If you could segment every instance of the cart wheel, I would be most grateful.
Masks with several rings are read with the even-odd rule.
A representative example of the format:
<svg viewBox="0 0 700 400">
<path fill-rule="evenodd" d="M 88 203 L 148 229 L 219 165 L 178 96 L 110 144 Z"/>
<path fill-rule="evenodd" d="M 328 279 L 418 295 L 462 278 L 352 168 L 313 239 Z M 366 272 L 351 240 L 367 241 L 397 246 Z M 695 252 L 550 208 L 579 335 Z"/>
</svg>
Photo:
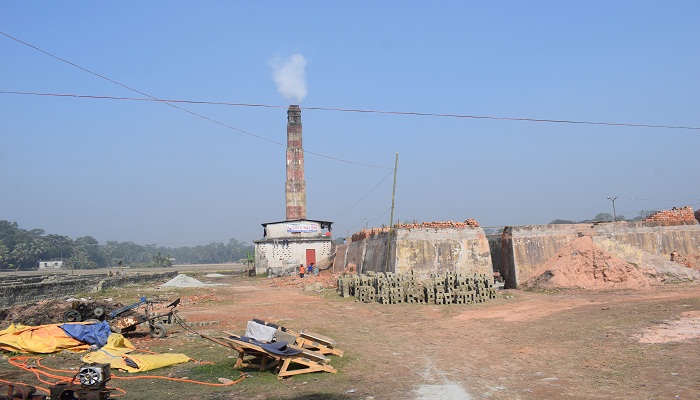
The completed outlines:
<svg viewBox="0 0 700 400">
<path fill-rule="evenodd" d="M 165 326 L 161 322 L 157 322 L 150 325 L 150 335 L 154 338 L 163 338 L 167 335 L 167 330 Z"/>
<path fill-rule="evenodd" d="M 93 311 L 94 316 L 99 319 L 101 317 L 104 315 L 104 309 L 100 307 L 96 307 Z"/>
<path fill-rule="evenodd" d="M 81 320 L 81 315 L 78 311 L 74 310 L 69 310 L 64 313 L 63 318 L 64 323 L 75 322 L 80 322 Z"/>
</svg>

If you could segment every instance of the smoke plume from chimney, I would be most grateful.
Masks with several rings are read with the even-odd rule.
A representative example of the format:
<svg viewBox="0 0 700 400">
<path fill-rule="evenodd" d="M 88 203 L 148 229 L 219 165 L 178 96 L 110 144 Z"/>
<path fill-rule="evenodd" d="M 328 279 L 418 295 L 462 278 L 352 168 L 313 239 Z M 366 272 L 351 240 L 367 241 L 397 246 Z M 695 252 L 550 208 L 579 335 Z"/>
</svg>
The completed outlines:
<svg viewBox="0 0 700 400">
<path fill-rule="evenodd" d="M 306 82 L 305 70 L 306 62 L 305 58 L 299 54 L 295 54 L 286 59 L 277 59 L 270 63 L 273 69 L 273 78 L 277 88 L 278 92 L 288 99 L 293 100 L 299 103 L 303 101 L 308 92 Z"/>
</svg>

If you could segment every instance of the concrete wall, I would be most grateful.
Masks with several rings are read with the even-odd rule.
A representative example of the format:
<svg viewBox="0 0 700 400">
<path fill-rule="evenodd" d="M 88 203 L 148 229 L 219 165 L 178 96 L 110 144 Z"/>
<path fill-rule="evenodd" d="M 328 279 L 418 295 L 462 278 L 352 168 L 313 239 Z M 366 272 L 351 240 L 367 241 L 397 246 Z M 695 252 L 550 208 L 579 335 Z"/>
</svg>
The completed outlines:
<svg viewBox="0 0 700 400">
<path fill-rule="evenodd" d="M 365 248 L 365 239 L 357 242 L 352 242 L 348 244 L 348 251 L 347 249 L 345 264 L 342 269 L 349 266 L 349 265 L 354 264 L 357 271 L 361 271 L 364 260 Z"/>
<path fill-rule="evenodd" d="M 598 234 L 620 242 L 632 245 L 653 254 L 669 257 L 671 252 L 676 251 L 685 255 L 700 255 L 700 225 L 696 221 L 671 223 L 655 222 L 620 223 L 596 225 L 595 230 Z"/>
<path fill-rule="evenodd" d="M 498 271 L 502 275 L 500 276 L 505 276 L 505 266 L 503 256 L 503 245 L 502 247 L 503 240 L 502 233 L 497 234 L 491 234 L 487 235 L 486 234 L 490 250 L 493 269 L 494 272 Z"/>
<path fill-rule="evenodd" d="M 332 272 L 339 273 L 343 271 L 347 266 L 347 257 L 349 248 L 349 244 L 343 244 L 339 245 L 336 245 L 335 250 L 335 254 L 332 267 Z"/>
<path fill-rule="evenodd" d="M 626 222 L 591 224 L 567 224 L 508 227 L 504 229 L 502 245 L 504 250 L 503 257 L 505 272 L 506 287 L 514 288 L 532 276 L 534 272 L 570 242 L 582 235 L 591 236 L 597 244 L 606 239 L 606 250 L 621 258 L 626 259 L 622 252 L 630 253 L 629 248 L 634 248 L 669 260 L 671 251 L 676 251 L 686 255 L 700 255 L 700 225 L 695 221 L 690 222 L 642 222 L 630 223 Z M 621 246 L 614 246 L 610 242 L 616 243 Z M 616 249 L 621 254 L 616 254 Z"/>
<path fill-rule="evenodd" d="M 657 266 L 668 262 L 671 252 L 676 251 L 684 255 L 700 255 L 700 225 L 695 221 L 679 222 L 657 222 L 537 225 L 531 226 L 505 227 L 502 235 L 489 235 L 488 239 L 481 228 L 431 228 L 397 229 L 393 232 L 388 267 L 386 261 L 388 233 L 382 233 L 348 244 L 339 257 L 340 245 L 334 264 L 334 270 L 339 272 L 350 264 L 356 264 L 358 273 L 372 271 L 406 272 L 412 270 L 422 274 L 453 272 L 490 274 L 494 271 L 499 271 L 505 281 L 506 288 L 515 288 L 530 277 L 543 265 L 564 247 L 579 236 L 591 236 L 596 244 L 605 250 L 631 263 Z"/>
<path fill-rule="evenodd" d="M 493 271 L 490 249 L 486 236 L 482 228 L 472 227 L 474 228 L 410 229 L 397 229 L 396 248 L 396 263 L 395 272 L 404 273 L 412 270 L 422 275 L 437 274 L 444 274 L 448 272 L 470 274 L 474 273 L 491 275 Z"/>
<path fill-rule="evenodd" d="M 309 260 L 306 259 L 306 250 L 311 249 L 315 250 L 317 264 L 328 262 L 332 251 L 332 241 L 329 237 L 317 240 L 312 239 L 302 240 L 264 240 L 255 242 L 255 265 L 256 273 L 267 273 L 272 276 L 288 275 L 291 268 L 298 269 L 300 264 L 308 265 Z M 295 274 L 295 270 L 290 273 Z"/>
<path fill-rule="evenodd" d="M 482 228 L 417 228 L 415 229 L 395 229 L 391 235 L 391 246 L 388 251 L 389 233 L 380 233 L 366 239 L 349 243 L 341 259 L 337 251 L 333 270 L 341 270 L 352 263 L 356 265 L 358 273 L 373 271 L 379 272 L 384 271 L 400 273 L 411 271 L 427 276 L 432 273 L 443 274 L 447 272 L 466 273 L 485 273 L 489 275 L 493 272 L 489 245 Z M 387 264 L 387 250 L 389 254 Z"/>
<path fill-rule="evenodd" d="M 15 281 L 11 282 L 4 277 L 0 290 L 0 307 L 8 307 L 19 304 L 25 304 L 37 301 L 75 296 L 80 293 L 94 292 L 109 288 L 118 287 L 134 284 L 141 284 L 151 282 L 165 282 L 177 275 L 177 271 L 162 273 L 125 275 L 118 277 L 109 277 L 105 274 L 71 276 L 67 275 L 61 275 L 18 277 Z"/>
<path fill-rule="evenodd" d="M 395 272 L 393 255 L 396 251 L 395 238 L 392 238 L 391 253 L 387 258 L 387 245 L 390 233 L 385 233 L 379 234 L 364 240 L 364 254 L 362 264 L 358 266 L 358 273 L 362 274 L 370 271 L 379 272 Z"/>
</svg>

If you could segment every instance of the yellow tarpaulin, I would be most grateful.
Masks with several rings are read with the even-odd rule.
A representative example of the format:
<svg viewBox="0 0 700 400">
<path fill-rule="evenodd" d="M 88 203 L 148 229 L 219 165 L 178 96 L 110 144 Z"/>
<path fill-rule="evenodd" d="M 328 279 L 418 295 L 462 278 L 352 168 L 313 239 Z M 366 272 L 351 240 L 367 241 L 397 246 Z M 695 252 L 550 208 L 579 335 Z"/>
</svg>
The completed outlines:
<svg viewBox="0 0 700 400">
<path fill-rule="evenodd" d="M 117 334 L 113 334 L 109 336 L 107 345 L 98 350 L 85 355 L 82 359 L 83 362 L 90 363 L 109 363 L 111 367 L 129 372 L 141 372 L 181 363 L 190 361 L 190 358 L 183 354 L 170 353 L 160 354 L 130 354 L 134 349 L 133 345 L 121 335 Z"/>
<path fill-rule="evenodd" d="M 89 345 L 72 338 L 65 333 L 60 327 L 61 324 L 56 324 L 36 326 L 27 326 L 11 324 L 7 329 L 0 331 L 0 349 L 10 351 L 25 353 L 35 353 L 44 354 L 57 352 L 62 350 L 83 351 L 89 348 Z"/>
<path fill-rule="evenodd" d="M 13 352 L 43 354 L 52 353 L 64 350 L 69 350 L 78 352 L 87 350 L 90 346 L 70 337 L 60 328 L 60 324 L 56 324 L 36 326 L 25 326 L 12 324 L 7 329 L 0 331 L 0 349 Z M 120 334 L 111 333 L 106 345 L 99 350 L 89 353 L 82 358 L 83 362 L 110 363 L 111 367 L 131 372 L 137 372 L 146 371 L 189 361 L 189 357 L 183 354 L 150 354 L 146 355 L 138 354 L 134 355 L 128 354 L 136 349 L 129 341 Z"/>
</svg>

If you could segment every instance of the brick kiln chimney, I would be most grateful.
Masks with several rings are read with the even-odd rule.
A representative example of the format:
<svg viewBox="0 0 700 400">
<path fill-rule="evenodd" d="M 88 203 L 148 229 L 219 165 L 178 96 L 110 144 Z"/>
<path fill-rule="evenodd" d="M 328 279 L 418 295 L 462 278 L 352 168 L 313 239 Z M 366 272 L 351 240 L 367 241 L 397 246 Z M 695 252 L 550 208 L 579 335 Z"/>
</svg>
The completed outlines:
<svg viewBox="0 0 700 400">
<path fill-rule="evenodd" d="M 287 141 L 286 162 L 286 220 L 306 219 L 306 186 L 304 178 L 304 154 L 302 146 L 302 134 L 301 111 L 299 105 L 290 105 L 288 109 Z"/>
</svg>

